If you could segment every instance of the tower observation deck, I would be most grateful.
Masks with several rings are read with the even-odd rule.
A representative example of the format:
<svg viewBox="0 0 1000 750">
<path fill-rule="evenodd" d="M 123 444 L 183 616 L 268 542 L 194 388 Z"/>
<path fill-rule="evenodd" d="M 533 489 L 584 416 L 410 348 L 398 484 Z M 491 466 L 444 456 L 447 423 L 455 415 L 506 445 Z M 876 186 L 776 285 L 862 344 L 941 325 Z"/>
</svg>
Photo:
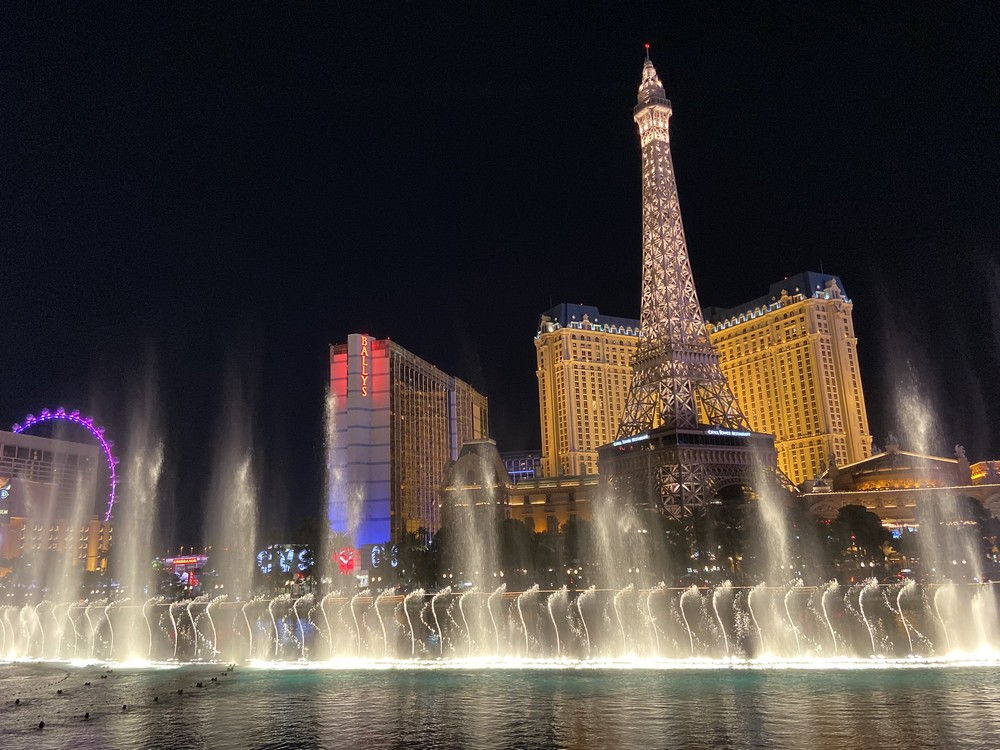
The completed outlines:
<svg viewBox="0 0 1000 750">
<path fill-rule="evenodd" d="M 638 127 L 642 159 L 642 236 L 643 248 L 640 332 L 629 395 L 616 440 L 599 448 L 599 473 L 613 491 L 674 516 L 692 516 L 716 500 L 727 487 L 744 488 L 777 478 L 773 436 L 752 431 L 726 380 L 710 340 L 696 292 L 685 239 L 670 148 L 669 122 L 673 110 L 647 52 L 633 117 Z"/>
</svg>

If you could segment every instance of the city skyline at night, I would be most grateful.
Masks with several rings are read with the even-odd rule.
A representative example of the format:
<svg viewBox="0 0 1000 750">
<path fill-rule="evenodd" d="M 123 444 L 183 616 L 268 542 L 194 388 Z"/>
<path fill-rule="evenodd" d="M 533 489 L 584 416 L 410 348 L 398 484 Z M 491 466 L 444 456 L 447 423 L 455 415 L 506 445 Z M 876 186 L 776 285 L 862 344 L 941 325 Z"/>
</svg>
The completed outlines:
<svg viewBox="0 0 1000 750">
<path fill-rule="evenodd" d="M 337 17 L 245 18 L 239 30 L 220 40 L 213 33 L 226 19 L 204 8 L 203 26 L 149 9 L 106 18 L 29 25 L 11 41 L 17 54 L 8 193 L 6 309 L 11 355 L 3 372 L 0 408 L 12 421 L 43 404 L 79 405 L 109 425 L 124 425 L 131 378 L 151 360 L 161 388 L 168 483 L 179 488 L 177 536 L 192 541 L 210 477 L 226 369 L 241 373 L 250 394 L 257 458 L 289 470 L 264 476 L 264 524 L 317 514 L 322 495 L 322 407 L 326 347 L 358 329 L 395 340 L 490 398 L 490 431 L 504 450 L 536 447 L 539 433 L 531 331 L 551 301 L 583 301 L 622 316 L 638 317 L 639 157 L 628 116 L 644 41 L 650 41 L 669 97 L 679 106 L 672 134 L 689 246 L 702 304 L 730 308 L 803 267 L 834 271 L 851 288 L 871 433 L 881 443 L 890 431 L 942 454 L 961 441 L 974 459 L 999 455 L 995 369 L 1000 358 L 996 293 L 995 163 L 989 156 L 990 109 L 976 93 L 991 80 L 977 24 L 951 17 L 897 19 L 877 8 L 840 20 L 819 9 L 799 9 L 794 20 L 780 14 L 632 13 L 597 19 L 542 18 L 527 32 L 511 19 L 450 17 L 424 39 L 413 38 L 406 11 L 358 20 L 360 33 L 339 36 Z M 896 417 L 899 401 L 924 403 L 934 428 L 920 432 Z"/>
</svg>

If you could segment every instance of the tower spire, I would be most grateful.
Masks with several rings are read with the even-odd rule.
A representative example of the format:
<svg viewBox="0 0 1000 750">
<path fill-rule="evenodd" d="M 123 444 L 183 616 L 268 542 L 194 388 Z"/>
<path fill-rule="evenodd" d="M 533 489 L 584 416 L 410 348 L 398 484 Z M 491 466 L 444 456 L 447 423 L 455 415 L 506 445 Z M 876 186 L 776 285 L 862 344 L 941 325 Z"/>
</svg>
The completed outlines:
<svg viewBox="0 0 1000 750">
<path fill-rule="evenodd" d="M 649 55 L 649 44 L 645 43 L 645 55 L 641 81 L 639 88 L 637 113 L 639 107 L 655 102 L 665 103 L 669 107 L 669 102 L 666 98 L 664 89 Z"/>
</svg>

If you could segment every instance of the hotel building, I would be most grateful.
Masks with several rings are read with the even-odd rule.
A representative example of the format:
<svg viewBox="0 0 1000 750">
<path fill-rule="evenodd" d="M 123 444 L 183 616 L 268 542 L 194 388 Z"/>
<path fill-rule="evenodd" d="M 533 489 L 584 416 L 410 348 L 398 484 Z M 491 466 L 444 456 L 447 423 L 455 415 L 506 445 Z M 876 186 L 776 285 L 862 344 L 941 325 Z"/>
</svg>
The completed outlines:
<svg viewBox="0 0 1000 750">
<path fill-rule="evenodd" d="M 863 460 L 872 452 L 852 318 L 852 304 L 837 276 L 805 272 L 771 285 L 768 295 L 732 309 L 708 308 L 703 311 L 722 369 L 753 431 L 774 434 L 779 466 L 795 484 L 820 476 L 833 455 L 841 466 Z M 595 307 L 561 304 L 543 314 L 535 338 L 544 476 L 586 475 L 597 472 L 597 447 L 614 440 L 630 384 L 631 364 L 638 336 L 638 320 L 603 316 Z"/>
<path fill-rule="evenodd" d="M 0 558 L 7 560 L 23 559 L 34 560 L 51 555 L 72 554 L 75 565 L 91 572 L 106 569 L 113 529 L 101 516 L 103 498 L 98 491 L 100 460 L 98 447 L 92 445 L 28 434 L 0 431 Z"/>
<path fill-rule="evenodd" d="M 456 459 L 463 443 L 488 437 L 488 400 L 463 381 L 445 373 L 389 339 L 377 339 L 365 334 L 350 334 L 346 343 L 330 346 L 330 392 L 329 429 L 331 486 L 328 501 L 328 518 L 333 531 L 351 535 L 355 546 L 400 541 L 406 534 L 423 530 L 431 534 L 441 526 L 438 494 L 447 464 Z"/>
<path fill-rule="evenodd" d="M 818 477 L 834 457 L 839 465 L 851 464 L 870 457 L 872 440 L 869 430 L 852 317 L 852 305 L 838 277 L 807 271 L 771 285 L 767 295 L 731 309 L 708 308 L 705 316 L 723 371 L 753 429 L 774 434 L 779 466 L 795 484 Z"/>
<path fill-rule="evenodd" d="M 638 321 L 601 315 L 596 307 L 563 303 L 552 308 L 542 315 L 535 341 L 541 430 L 541 473 L 545 477 L 597 474 L 597 448 L 615 439 L 631 380 L 631 365 L 638 333 Z"/>
</svg>

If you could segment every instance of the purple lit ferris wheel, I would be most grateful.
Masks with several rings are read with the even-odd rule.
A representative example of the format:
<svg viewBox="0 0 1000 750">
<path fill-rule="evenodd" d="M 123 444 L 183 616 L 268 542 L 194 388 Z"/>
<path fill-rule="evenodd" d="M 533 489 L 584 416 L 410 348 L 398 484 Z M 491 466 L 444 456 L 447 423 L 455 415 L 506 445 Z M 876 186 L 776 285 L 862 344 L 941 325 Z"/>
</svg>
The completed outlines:
<svg viewBox="0 0 1000 750">
<path fill-rule="evenodd" d="M 113 510 L 116 497 L 116 489 L 118 480 L 116 468 L 119 462 L 112 452 L 112 443 L 104 437 L 104 427 L 94 427 L 94 420 L 90 417 L 81 417 L 78 409 L 68 413 L 61 407 L 52 412 L 48 409 L 42 409 L 38 416 L 29 413 L 21 423 L 14 424 L 10 430 L 14 433 L 21 433 L 37 425 L 52 421 L 64 421 L 80 426 L 91 434 L 99 443 L 104 453 L 109 471 L 109 489 L 107 509 L 104 518 L 105 523 L 109 521 Z"/>
</svg>

